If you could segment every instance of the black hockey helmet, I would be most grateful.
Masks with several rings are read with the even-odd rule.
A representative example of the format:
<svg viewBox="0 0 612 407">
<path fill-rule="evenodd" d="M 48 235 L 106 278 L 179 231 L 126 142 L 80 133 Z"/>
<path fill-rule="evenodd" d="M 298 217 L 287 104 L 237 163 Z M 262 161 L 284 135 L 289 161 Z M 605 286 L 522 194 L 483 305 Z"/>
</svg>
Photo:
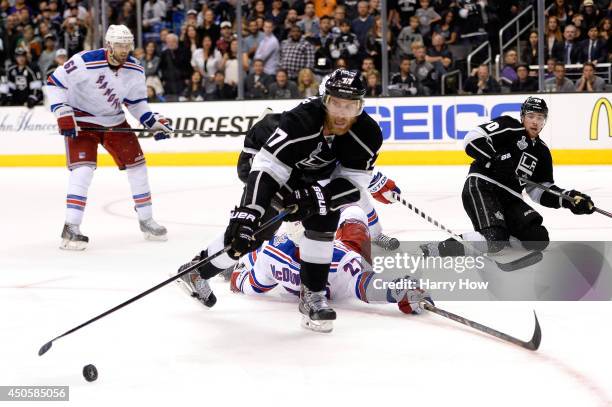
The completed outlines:
<svg viewBox="0 0 612 407">
<path fill-rule="evenodd" d="M 366 90 L 357 71 L 342 69 L 337 69 L 331 73 L 325 83 L 325 94 L 344 99 L 360 100 L 365 96 Z"/>
<path fill-rule="evenodd" d="M 548 108 L 545 101 L 541 98 L 535 97 L 528 97 L 521 106 L 520 115 L 522 119 L 526 114 L 531 112 L 536 113 L 542 113 L 546 118 L 548 115 Z"/>
<path fill-rule="evenodd" d="M 359 76 L 358 72 L 344 69 L 337 69 L 330 74 L 324 83 L 324 88 L 322 98 L 323 102 L 327 109 L 329 114 L 336 116 L 353 117 L 360 115 L 362 113 L 364 105 L 364 98 L 366 90 Z M 352 102 L 343 102 L 331 98 L 344 99 Z"/>
</svg>

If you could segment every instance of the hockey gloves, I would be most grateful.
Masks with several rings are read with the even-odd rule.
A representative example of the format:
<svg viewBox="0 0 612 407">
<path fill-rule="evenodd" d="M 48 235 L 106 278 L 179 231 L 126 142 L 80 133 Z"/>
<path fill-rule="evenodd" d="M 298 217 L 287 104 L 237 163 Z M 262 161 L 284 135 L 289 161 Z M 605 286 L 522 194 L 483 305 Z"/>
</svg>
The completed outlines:
<svg viewBox="0 0 612 407">
<path fill-rule="evenodd" d="M 230 249 L 227 254 L 232 258 L 237 259 L 241 256 L 251 251 L 255 248 L 256 242 L 254 238 L 254 233 L 260 222 L 260 215 L 258 211 L 247 207 L 237 207 L 230 213 L 230 221 L 224 236 L 224 246 L 230 245 Z"/>
<path fill-rule="evenodd" d="M 422 302 L 427 302 L 432 305 L 435 305 L 431 297 L 430 293 L 420 288 L 416 288 L 414 289 L 409 289 L 403 290 L 402 297 L 397 303 L 399 308 L 403 313 L 410 314 L 421 314 L 424 310 Z"/>
<path fill-rule="evenodd" d="M 295 211 L 288 215 L 283 219 L 286 221 L 300 221 L 315 214 L 323 216 L 329 212 L 329 199 L 324 188 L 319 185 L 311 185 L 311 186 L 293 191 L 290 195 L 286 196 L 283 201 L 284 208 L 295 207 Z"/>
<path fill-rule="evenodd" d="M 171 126 L 169 120 L 161 115 L 157 113 L 147 112 L 140 117 L 140 122 L 147 128 L 155 132 L 153 137 L 157 141 L 165 139 L 170 138 L 170 134 L 175 130 Z"/>
<path fill-rule="evenodd" d="M 67 137 L 76 138 L 77 137 L 78 129 L 74 116 L 74 112 L 72 108 L 68 106 L 62 106 L 57 108 L 54 113 L 56 114 L 59 132 L 63 136 Z"/>
<path fill-rule="evenodd" d="M 388 178 L 384 174 L 377 172 L 372 179 L 370 183 L 368 188 L 373 198 L 382 203 L 386 204 L 390 204 L 396 201 L 393 196 L 393 192 L 400 194 L 401 190 L 396 185 L 394 181 Z"/>
<path fill-rule="evenodd" d="M 590 196 L 575 190 L 570 190 L 563 193 L 574 199 L 574 201 L 564 200 L 562 202 L 562 206 L 571 210 L 571 212 L 578 215 L 587 214 L 593 214 L 595 206 Z"/>
<path fill-rule="evenodd" d="M 492 172 L 494 177 L 501 180 L 507 180 L 515 178 L 515 165 L 512 159 L 511 153 L 505 153 L 503 154 L 499 154 L 493 157 L 486 165 Z"/>
</svg>

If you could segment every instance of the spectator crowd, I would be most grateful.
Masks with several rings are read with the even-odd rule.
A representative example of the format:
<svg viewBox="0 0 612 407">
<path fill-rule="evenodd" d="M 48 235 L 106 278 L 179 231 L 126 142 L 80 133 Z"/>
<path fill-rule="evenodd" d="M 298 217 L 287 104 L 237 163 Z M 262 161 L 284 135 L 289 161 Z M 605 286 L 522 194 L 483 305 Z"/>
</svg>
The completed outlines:
<svg viewBox="0 0 612 407">
<path fill-rule="evenodd" d="M 498 34 L 500 28 L 530 5 L 536 6 L 534 0 L 387 0 L 387 16 L 381 16 L 381 0 L 242 0 L 242 27 L 237 27 L 235 0 L 143 0 L 142 18 L 143 46 L 132 53 L 145 68 L 148 97 L 151 102 L 223 100 L 235 99 L 238 93 L 239 69 L 243 69 L 245 99 L 303 98 L 316 95 L 321 79 L 335 68 L 344 67 L 360 71 L 369 97 L 382 95 L 382 47 L 385 42 L 388 48 L 389 96 L 439 95 L 445 86 L 446 92 L 463 93 L 534 92 L 539 88 L 533 65 L 538 63 L 538 32 L 526 33 L 519 48 L 504 49 L 498 76 L 487 63 L 467 72 L 463 49 L 472 49 L 489 39 L 495 53 L 499 53 Z M 0 0 L 0 57 L 4 62 L 0 67 L 0 104 L 33 106 L 41 103 L 44 78 L 74 54 L 94 47 L 93 1 L 65 0 Z M 597 65 L 611 61 L 612 5 L 611 0 L 555 0 L 547 3 L 544 52 L 547 65 L 546 91 L 555 92 L 603 91 L 607 83 L 597 74 Z M 136 0 L 106 0 L 106 21 L 110 24 L 124 24 L 137 34 Z M 582 73 L 574 81 L 566 77 L 567 68 L 577 64 Z M 461 71 L 463 86 L 445 73 Z M 389 32 L 383 37 L 383 17 L 388 21 Z M 241 31 L 242 43 L 238 44 L 237 30 Z"/>
</svg>

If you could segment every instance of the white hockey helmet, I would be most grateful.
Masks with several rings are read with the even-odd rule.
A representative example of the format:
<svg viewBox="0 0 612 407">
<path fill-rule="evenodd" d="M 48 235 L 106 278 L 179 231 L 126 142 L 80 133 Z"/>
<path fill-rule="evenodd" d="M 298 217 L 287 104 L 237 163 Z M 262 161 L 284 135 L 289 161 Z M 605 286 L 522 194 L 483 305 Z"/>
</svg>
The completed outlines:
<svg viewBox="0 0 612 407">
<path fill-rule="evenodd" d="M 110 25 L 107 30 L 105 37 L 105 42 L 108 48 L 112 48 L 112 44 L 127 44 L 130 46 L 130 50 L 134 50 L 134 37 L 129 28 L 124 25 Z"/>
</svg>

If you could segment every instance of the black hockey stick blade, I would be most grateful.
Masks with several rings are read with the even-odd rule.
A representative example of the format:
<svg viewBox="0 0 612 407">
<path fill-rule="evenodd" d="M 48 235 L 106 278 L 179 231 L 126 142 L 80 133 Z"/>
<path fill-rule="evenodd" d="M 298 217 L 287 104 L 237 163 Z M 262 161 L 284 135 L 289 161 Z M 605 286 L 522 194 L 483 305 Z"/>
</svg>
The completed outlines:
<svg viewBox="0 0 612 407">
<path fill-rule="evenodd" d="M 503 263 L 495 261 L 496 264 L 502 271 L 509 272 L 524 268 L 535 264 L 539 262 L 543 259 L 543 253 L 540 251 L 532 251 L 524 256 L 511 262 Z"/>
<path fill-rule="evenodd" d="M 535 328 L 531 339 L 526 342 L 514 337 L 479 323 L 436 307 L 428 302 L 423 301 L 422 306 L 427 310 L 441 316 L 470 327 L 486 334 L 490 335 L 499 339 L 516 345 L 529 350 L 534 351 L 538 349 L 540 345 L 542 335 L 540 325 L 536 314 L 534 310 L 535 322 Z"/>
<path fill-rule="evenodd" d="M 50 341 L 46 343 L 39 349 L 38 354 L 40 356 L 44 355 L 51 347 L 52 345 L 52 341 Z"/>
<path fill-rule="evenodd" d="M 523 347 L 530 350 L 534 351 L 538 349 L 540 345 L 541 341 L 541 329 L 537 316 L 534 309 L 535 327 L 534 332 L 532 337 L 530 341 L 529 342 L 525 342 Z"/>
</svg>

